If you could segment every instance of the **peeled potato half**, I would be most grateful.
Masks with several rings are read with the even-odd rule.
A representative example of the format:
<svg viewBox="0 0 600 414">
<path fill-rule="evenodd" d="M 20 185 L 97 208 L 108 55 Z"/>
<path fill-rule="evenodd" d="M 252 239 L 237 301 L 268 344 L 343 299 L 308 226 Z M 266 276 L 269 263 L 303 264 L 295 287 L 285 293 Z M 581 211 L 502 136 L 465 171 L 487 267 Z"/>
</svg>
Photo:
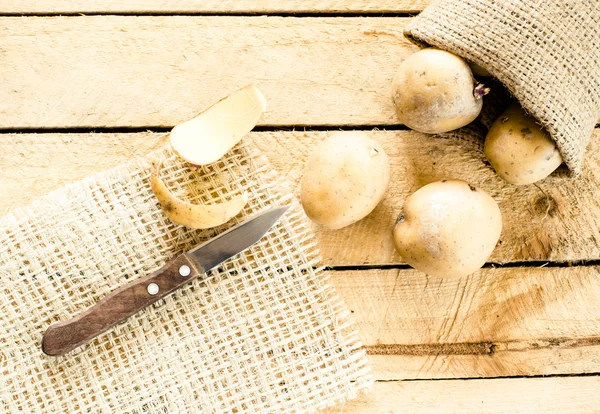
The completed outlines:
<svg viewBox="0 0 600 414">
<path fill-rule="evenodd" d="M 218 160 L 252 130 L 266 109 L 266 99 L 257 87 L 253 85 L 249 85 L 224 98 L 194 118 L 174 127 L 170 134 L 170 144 L 175 153 L 183 159 L 195 165 L 204 165 L 212 163 Z"/>
</svg>

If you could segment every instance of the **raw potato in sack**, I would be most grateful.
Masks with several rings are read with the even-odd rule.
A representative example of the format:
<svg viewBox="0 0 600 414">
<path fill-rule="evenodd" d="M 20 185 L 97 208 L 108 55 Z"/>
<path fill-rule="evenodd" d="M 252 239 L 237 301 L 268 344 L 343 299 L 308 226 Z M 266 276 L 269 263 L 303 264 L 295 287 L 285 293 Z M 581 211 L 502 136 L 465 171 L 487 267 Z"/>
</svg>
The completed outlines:
<svg viewBox="0 0 600 414">
<path fill-rule="evenodd" d="M 423 12 L 409 22 L 404 31 L 405 37 L 422 46 L 431 46 L 451 52 L 481 66 L 504 84 L 525 110 L 538 120 L 556 142 L 568 167 L 577 174 L 581 171 L 585 149 L 595 126 L 600 117 L 600 2 L 596 0 L 435 0 Z M 502 106 L 489 95 L 483 105 Z M 489 123 L 482 119 L 482 123 L 489 129 Z"/>
</svg>

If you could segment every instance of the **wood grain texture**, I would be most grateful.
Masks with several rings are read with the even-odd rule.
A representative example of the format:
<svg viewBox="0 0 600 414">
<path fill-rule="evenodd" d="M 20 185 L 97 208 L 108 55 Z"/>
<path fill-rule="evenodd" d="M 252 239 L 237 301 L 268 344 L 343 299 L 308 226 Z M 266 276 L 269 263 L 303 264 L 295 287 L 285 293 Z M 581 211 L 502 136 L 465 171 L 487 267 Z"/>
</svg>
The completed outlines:
<svg viewBox="0 0 600 414">
<path fill-rule="evenodd" d="M 144 277 L 135 280 L 114 290 L 91 307 L 71 319 L 57 322 L 48 327 L 42 338 L 42 351 L 51 356 L 58 356 L 63 355 L 88 342 L 138 312 L 170 294 L 185 284 L 196 278 L 204 272 L 188 254 L 184 253 L 169 262 L 162 268 Z M 190 271 L 186 276 L 179 273 L 180 266 L 188 266 Z M 156 285 L 157 292 L 151 294 L 147 288 L 152 284 Z"/>
<path fill-rule="evenodd" d="M 53 190 L 86 177 L 114 167 L 136 157 L 141 157 L 158 148 L 165 143 L 166 134 L 52 134 L 0 134 L 0 211 L 0 217 L 15 208 L 25 205 L 37 198 Z"/>
<path fill-rule="evenodd" d="M 600 310 L 597 305 L 600 300 L 600 269 L 594 266 L 550 268 L 521 267 L 492 269 L 488 268 L 462 279 L 436 278 L 411 269 L 344 271 L 331 271 L 331 283 L 351 311 L 362 342 L 373 364 L 375 378 L 379 380 L 393 380 L 411 378 L 444 378 L 522 376 L 591 372 L 600 372 Z"/>
<path fill-rule="evenodd" d="M 401 259 L 394 249 L 391 230 L 407 196 L 428 183 L 444 179 L 456 178 L 465 180 L 488 192 L 499 204 L 503 218 L 503 229 L 501 243 L 491 256 L 490 261 L 500 263 L 537 260 L 563 261 L 594 260 L 600 257 L 600 130 L 596 130 L 589 145 L 583 175 L 575 179 L 570 177 L 565 169 L 558 171 L 544 181 L 528 186 L 515 186 L 502 181 L 487 163 L 478 143 L 431 136 L 411 131 L 369 131 L 368 135 L 380 142 L 390 158 L 391 166 L 391 181 L 386 197 L 374 211 L 364 219 L 343 229 L 332 231 L 314 225 L 320 245 L 324 263 L 328 265 L 352 265 L 401 263 Z M 320 142 L 332 132 L 299 132 L 275 133 L 269 135 L 253 134 L 249 135 L 269 158 L 275 168 L 296 185 L 295 193 L 299 196 L 299 184 L 305 160 Z"/>
<path fill-rule="evenodd" d="M 366 218 L 344 229 L 332 231 L 313 225 L 325 265 L 397 264 L 402 262 L 393 245 L 391 229 L 406 197 L 420 187 L 430 182 L 446 178 L 462 178 L 486 190 L 499 202 L 504 222 L 502 243 L 489 259 L 494 262 L 535 261 L 575 261 L 600 259 L 600 131 L 596 131 L 588 150 L 588 156 L 582 177 L 571 179 L 562 170 L 539 184 L 528 186 L 513 186 L 504 182 L 485 164 L 481 150 L 475 144 L 425 135 L 410 131 L 368 131 L 369 135 L 380 142 L 390 157 L 392 177 L 388 193 L 380 205 Z M 25 204 L 53 189 L 145 154 L 164 143 L 167 134 L 138 133 L 130 134 L 0 134 L 0 215 Z M 305 160 L 318 144 L 332 132 L 325 131 L 279 131 L 275 132 L 253 132 L 247 136 L 268 158 L 274 169 L 291 182 L 297 196 Z"/>
<path fill-rule="evenodd" d="M 457 380 L 396 382 L 380 382 L 375 384 L 372 392 L 338 406 L 322 411 L 328 414 L 347 414 L 446 413 L 486 413 L 490 414 L 503 413 L 554 413 L 558 414 L 577 413 L 598 413 L 598 392 L 600 388 L 600 377 L 594 377 L 536 378 Z"/>
<path fill-rule="evenodd" d="M 595 267 L 487 270 L 464 280 L 437 280 L 411 270 L 381 270 L 334 273 L 333 281 L 340 295 L 353 310 L 361 332 L 361 339 L 368 346 L 378 379 L 470 377 L 509 375 L 539 375 L 598 371 L 598 323 L 600 316 L 596 311 L 598 281 Z M 324 256 L 331 263 L 359 263 L 386 258 L 397 262 L 402 259 L 381 255 L 385 227 L 378 223 L 399 205 L 403 192 L 428 180 L 457 172 L 474 177 L 481 175 L 486 189 L 508 193 L 500 202 L 507 204 L 505 227 L 518 234 L 545 234 L 556 239 L 556 247 L 546 251 L 564 259 L 577 252 L 580 258 L 590 258 L 594 248 L 584 237 L 579 245 L 575 242 L 585 228 L 596 230 L 593 198 L 597 190 L 598 168 L 595 161 L 600 135 L 595 136 L 584 175 L 575 181 L 559 176 L 539 185 L 542 190 L 563 194 L 558 212 L 560 219 L 540 228 L 534 227 L 536 221 L 548 216 L 531 215 L 529 197 L 535 197 L 541 190 L 536 187 L 515 187 L 506 185 L 482 164 L 475 150 L 468 144 L 406 131 L 378 131 L 369 133 L 382 143 L 392 159 L 393 187 L 389 196 L 398 200 L 386 200 L 392 210 L 378 210 L 347 233 L 329 232 L 315 227 Z M 165 134 L 0 134 L 0 188 L 0 207 L 6 211 L 17 200 L 22 205 L 52 189 L 149 152 L 164 143 Z M 329 132 L 281 132 L 253 132 L 247 137 L 260 147 L 277 170 L 293 183 L 298 183 L 305 157 Z M 587 214 L 572 212 L 571 198 L 587 203 Z M 508 260 L 511 232 L 498 250 Z M 560 250 L 562 241 L 573 239 L 570 250 Z M 558 223 L 573 221 L 573 225 L 562 227 Z M 577 220 L 593 220 L 586 224 L 577 224 Z M 416 169 L 416 165 L 431 166 Z"/>
<path fill-rule="evenodd" d="M 145 0 L 125 0 L 108 2 L 104 0 L 41 0 L 37 1 L 3 0 L 0 4 L 0 13 L 22 14 L 49 13 L 146 13 L 150 12 L 161 13 L 223 13 L 227 14 L 236 13 L 328 13 L 389 12 L 418 12 L 429 4 L 431 0 L 383 0 L 379 1 L 369 0 Z"/>
<path fill-rule="evenodd" d="M 440 348 L 447 352 L 470 352 L 472 348 L 479 349 L 488 344 L 444 344 L 436 345 L 392 346 L 391 349 L 402 349 L 403 355 L 368 355 L 369 364 L 372 368 L 371 373 L 377 380 L 388 381 L 410 379 L 420 379 L 487 378 L 510 377 L 515 375 L 534 376 L 562 375 L 566 374 L 573 375 L 600 372 L 600 348 L 598 337 L 579 341 L 562 338 L 550 338 L 545 340 L 532 342 L 529 344 L 518 341 L 506 345 L 506 350 L 503 344 L 494 343 L 494 355 L 438 353 Z M 540 343 L 541 349 L 532 348 Z M 415 350 L 424 354 L 413 355 Z"/>
<path fill-rule="evenodd" d="M 401 36 L 407 18 L 295 18 L 287 17 L 93 16 L 88 17 L 50 17 L 0 18 L 0 47 L 4 64 L 0 65 L 0 128 L 25 128 L 149 126 L 172 126 L 193 117 L 226 95 L 250 83 L 256 83 L 269 103 L 260 125 L 367 125 L 396 123 L 390 92 L 392 78 L 397 64 L 418 49 Z"/>
<path fill-rule="evenodd" d="M 9 63 L 0 65 L 0 129 L 123 126 L 170 126 L 192 117 L 227 93 L 254 81 L 269 99 L 269 110 L 260 125 L 388 125 L 396 123 L 388 93 L 395 65 L 416 49 L 401 37 L 405 18 L 160 17 L 97 16 L 62 18 L 0 18 L 0 60 Z M 410 269 L 333 272 L 331 282 L 352 310 L 377 380 L 373 393 L 325 411 L 329 413 L 468 413 L 597 412 L 600 377 L 536 378 L 412 381 L 389 380 L 592 373 L 600 372 L 599 272 L 595 266 L 582 267 L 485 269 L 469 277 L 456 280 L 435 279 Z M 504 183 L 483 163 L 481 153 L 472 145 L 406 131 L 372 132 L 392 158 L 392 185 L 384 202 L 366 219 L 337 233 L 315 228 L 326 265 L 402 263 L 392 246 L 390 228 L 407 194 L 429 182 L 446 177 L 463 178 L 480 185 L 500 202 L 505 221 L 503 242 L 491 259 L 498 262 L 537 260 L 568 261 L 600 259 L 598 130 L 593 138 L 583 177 L 568 180 L 562 172 L 537 186 L 513 187 Z M 58 187 L 157 149 L 165 134 L 48 134 L 0 134 L 0 215 Z M 127 0 L 119 2 L 64 0 L 30 2 L 0 1 L 0 14 L 71 13 L 365 13 L 420 11 L 430 0 L 371 1 L 367 0 L 223 0 Z M 275 168 L 297 186 L 307 154 L 330 132 L 256 132 L 247 137 L 260 146 Z"/>
</svg>

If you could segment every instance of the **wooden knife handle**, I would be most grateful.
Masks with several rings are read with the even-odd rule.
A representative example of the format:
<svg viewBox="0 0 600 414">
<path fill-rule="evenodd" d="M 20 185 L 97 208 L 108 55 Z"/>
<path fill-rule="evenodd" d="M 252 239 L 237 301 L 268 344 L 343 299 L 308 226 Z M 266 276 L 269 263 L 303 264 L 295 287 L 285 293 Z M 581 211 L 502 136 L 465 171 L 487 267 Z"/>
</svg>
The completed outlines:
<svg viewBox="0 0 600 414">
<path fill-rule="evenodd" d="M 157 271 L 145 277 L 136 280 L 115 290 L 96 304 L 79 315 L 72 319 L 53 324 L 45 332 L 42 339 L 42 349 L 44 353 L 53 356 L 63 355 L 96 337 L 139 311 L 171 293 L 178 288 L 204 272 L 187 253 L 183 253 Z"/>
</svg>

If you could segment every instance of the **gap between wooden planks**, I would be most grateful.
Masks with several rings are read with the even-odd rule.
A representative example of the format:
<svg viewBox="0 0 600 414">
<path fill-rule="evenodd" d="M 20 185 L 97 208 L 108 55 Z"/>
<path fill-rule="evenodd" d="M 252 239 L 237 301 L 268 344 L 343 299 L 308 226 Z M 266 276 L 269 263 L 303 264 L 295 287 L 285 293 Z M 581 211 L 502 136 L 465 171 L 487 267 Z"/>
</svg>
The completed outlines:
<svg viewBox="0 0 600 414">
<path fill-rule="evenodd" d="M 20 0 L 4 0 L 0 5 L 0 13 L 22 14 L 51 13 L 147 13 L 222 13 L 227 14 L 244 13 L 353 13 L 368 12 L 372 13 L 401 12 L 418 12 L 430 3 L 430 0 L 382 0 L 378 1 L 370 0 L 145 0 L 123 0 L 116 2 L 108 2 L 104 0 L 42 0 L 24 2 Z"/>
<path fill-rule="evenodd" d="M 583 377 L 516 379 L 474 380 L 457 380 L 398 382 L 377 382 L 371 393 L 349 401 L 341 405 L 324 410 L 325 414 L 423 413 L 489 413 L 554 413 L 558 414 L 575 413 L 598 413 L 598 397 L 600 389 L 600 376 Z"/>
<path fill-rule="evenodd" d="M 600 310 L 597 305 L 600 301 L 600 270 L 595 266 L 565 268 L 528 268 L 484 269 L 465 278 L 453 279 L 432 277 L 412 269 L 388 270 L 332 271 L 330 282 L 350 310 L 361 340 L 369 356 L 375 380 L 384 380 L 526 376 L 600 372 Z"/>
<path fill-rule="evenodd" d="M 600 260 L 600 130 L 596 130 L 589 146 L 584 171 L 581 177 L 572 180 L 562 170 L 537 185 L 517 186 L 506 184 L 485 164 L 481 150 L 476 144 L 426 135 L 411 131 L 365 131 L 380 142 L 390 157 L 392 176 L 390 187 L 381 205 L 365 219 L 344 229 L 329 231 L 314 225 L 324 264 L 331 266 L 391 265 L 403 262 L 394 249 L 391 230 L 406 196 L 427 183 L 446 178 L 462 178 L 486 190 L 500 203 L 504 224 L 501 242 L 489 261 L 501 263 L 532 261 L 566 262 Z M 47 133 L 43 134 L 0 134 L 0 215 L 28 203 L 33 199 L 61 186 L 114 166 L 158 148 L 167 133 L 135 133 L 69 134 Z M 277 131 L 273 132 L 253 132 L 247 136 L 268 158 L 274 169 L 292 183 L 295 194 L 299 194 L 299 184 L 304 163 L 310 153 L 331 131 Z"/>
</svg>

